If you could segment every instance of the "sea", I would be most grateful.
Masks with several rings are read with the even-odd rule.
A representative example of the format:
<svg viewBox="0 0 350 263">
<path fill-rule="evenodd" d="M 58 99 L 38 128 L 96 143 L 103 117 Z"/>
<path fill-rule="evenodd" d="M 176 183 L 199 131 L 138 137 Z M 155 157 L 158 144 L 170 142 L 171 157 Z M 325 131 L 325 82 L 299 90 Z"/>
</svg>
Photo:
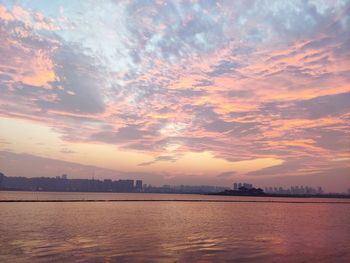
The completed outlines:
<svg viewBox="0 0 350 263">
<path fill-rule="evenodd" d="M 0 262 L 176 262 L 350 262 L 350 201 L 345 199 L 245 197 L 196 195 L 132 193 L 69 193 L 0 191 Z M 6 201 L 31 200 L 35 202 L 2 202 Z M 65 202 L 46 202 L 52 200 Z"/>
</svg>

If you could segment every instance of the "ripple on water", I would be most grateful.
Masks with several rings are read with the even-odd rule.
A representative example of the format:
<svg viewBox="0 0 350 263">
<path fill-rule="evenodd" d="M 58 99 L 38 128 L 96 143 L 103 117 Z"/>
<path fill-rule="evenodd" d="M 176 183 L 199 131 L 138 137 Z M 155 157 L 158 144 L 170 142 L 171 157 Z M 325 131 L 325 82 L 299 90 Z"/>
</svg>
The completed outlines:
<svg viewBox="0 0 350 263">
<path fill-rule="evenodd" d="M 326 204 L 273 204 L 251 203 L 209 203 L 169 202 L 149 203 L 145 202 L 101 203 L 22 203 L 0 204 L 0 263 L 12 262 L 140 262 L 212 262 L 225 261 L 248 262 L 329 262 L 336 258 L 338 262 L 349 262 L 350 254 L 350 210 L 348 205 Z"/>
</svg>

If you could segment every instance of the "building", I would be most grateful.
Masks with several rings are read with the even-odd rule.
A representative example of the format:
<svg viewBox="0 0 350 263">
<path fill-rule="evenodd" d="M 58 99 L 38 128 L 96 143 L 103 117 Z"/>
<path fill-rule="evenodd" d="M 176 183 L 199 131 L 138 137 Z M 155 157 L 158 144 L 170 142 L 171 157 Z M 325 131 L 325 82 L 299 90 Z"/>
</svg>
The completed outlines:
<svg viewBox="0 0 350 263">
<path fill-rule="evenodd" d="M 252 189 L 253 187 L 253 185 L 252 184 L 244 183 L 243 186 L 244 187 L 247 189 Z"/>
<path fill-rule="evenodd" d="M 239 183 L 235 182 L 233 185 L 233 190 L 238 191 L 240 191 L 240 188 L 244 187 L 245 189 L 249 189 L 248 190 L 253 188 L 253 185 L 248 183 Z"/>
<path fill-rule="evenodd" d="M 113 181 L 110 179 L 104 179 L 103 183 L 104 185 L 105 190 L 109 192 L 112 192 L 112 185 Z"/>
<path fill-rule="evenodd" d="M 302 195 L 320 195 L 324 194 L 322 187 L 314 188 L 316 187 L 304 186 L 291 186 L 290 188 L 276 187 L 265 187 L 265 191 L 266 193 L 283 194 Z"/>
<path fill-rule="evenodd" d="M 0 173 L 0 190 L 3 186 L 4 176 L 5 178 L 4 174 Z"/>
<path fill-rule="evenodd" d="M 318 193 L 319 194 L 323 194 L 323 190 L 322 187 L 318 187 L 318 191 L 317 189 Z"/>
<path fill-rule="evenodd" d="M 47 177 L 34 177 L 30 178 L 22 177 L 8 177 L 0 173 L 0 188 L 8 190 L 16 190 L 39 191 L 61 191 L 84 192 L 135 192 L 136 190 L 134 186 L 134 180 L 123 180 L 113 181 L 109 179 L 102 180 L 90 179 L 65 179 L 64 180 L 65 176 L 57 176 L 53 178 Z M 142 181 L 137 184 L 142 186 Z"/>
<path fill-rule="evenodd" d="M 136 180 L 135 189 L 136 191 L 141 192 L 142 190 L 142 185 L 143 187 L 142 180 Z"/>
<path fill-rule="evenodd" d="M 238 189 L 238 185 L 239 184 L 235 183 L 233 185 L 233 190 L 237 191 Z"/>
<path fill-rule="evenodd" d="M 117 181 L 113 181 L 113 191 L 116 192 L 133 192 L 134 188 L 134 180 L 119 180 Z"/>
</svg>

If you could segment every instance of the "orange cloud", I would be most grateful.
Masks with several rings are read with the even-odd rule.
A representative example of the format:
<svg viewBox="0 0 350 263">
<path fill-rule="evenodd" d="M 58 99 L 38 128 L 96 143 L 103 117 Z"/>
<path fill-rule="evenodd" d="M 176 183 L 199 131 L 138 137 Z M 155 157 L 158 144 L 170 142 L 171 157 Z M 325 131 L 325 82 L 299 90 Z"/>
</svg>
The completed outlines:
<svg viewBox="0 0 350 263">
<path fill-rule="evenodd" d="M 0 19 L 6 21 L 11 21 L 15 19 L 13 15 L 9 12 L 7 10 L 4 6 L 0 5 Z"/>
<path fill-rule="evenodd" d="M 32 59 L 30 67 L 31 71 L 27 72 L 23 72 L 23 76 L 19 78 L 20 81 L 26 84 L 32 85 L 34 86 L 50 88 L 50 86 L 46 85 L 51 81 L 55 81 L 57 77 L 56 76 L 54 70 L 54 66 L 50 58 L 45 54 L 41 51 L 39 50 Z"/>
</svg>

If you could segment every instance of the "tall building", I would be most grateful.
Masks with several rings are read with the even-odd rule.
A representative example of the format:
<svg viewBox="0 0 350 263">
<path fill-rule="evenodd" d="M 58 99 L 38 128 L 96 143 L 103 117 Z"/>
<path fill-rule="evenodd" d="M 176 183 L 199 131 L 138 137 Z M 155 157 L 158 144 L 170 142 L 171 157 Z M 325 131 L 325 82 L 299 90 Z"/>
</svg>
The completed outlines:
<svg viewBox="0 0 350 263">
<path fill-rule="evenodd" d="M 253 185 L 248 183 L 234 183 L 233 186 L 233 190 L 238 191 L 240 191 L 240 188 L 243 187 L 246 189 L 248 189 L 248 190 L 253 188 Z"/>
<path fill-rule="evenodd" d="M 253 185 L 248 183 L 244 183 L 243 186 L 247 189 L 252 189 L 253 187 Z"/>
<path fill-rule="evenodd" d="M 142 191 L 142 180 L 136 180 L 136 184 L 135 187 L 136 191 Z"/>
<path fill-rule="evenodd" d="M 238 185 L 239 184 L 235 183 L 233 185 L 233 190 L 237 191 L 238 189 Z"/>
<path fill-rule="evenodd" d="M 323 190 L 322 187 L 318 187 L 318 194 L 323 194 Z"/>
<path fill-rule="evenodd" d="M 112 191 L 113 189 L 113 181 L 110 179 L 104 179 L 103 183 L 104 185 L 104 189 L 107 191 Z"/>
<path fill-rule="evenodd" d="M 120 192 L 132 192 L 134 189 L 134 180 L 119 180 L 117 181 L 118 185 L 117 186 Z"/>
<path fill-rule="evenodd" d="M 0 173 L 0 188 L 1 190 L 2 186 L 4 180 L 4 176 L 5 178 L 4 174 Z"/>
</svg>

